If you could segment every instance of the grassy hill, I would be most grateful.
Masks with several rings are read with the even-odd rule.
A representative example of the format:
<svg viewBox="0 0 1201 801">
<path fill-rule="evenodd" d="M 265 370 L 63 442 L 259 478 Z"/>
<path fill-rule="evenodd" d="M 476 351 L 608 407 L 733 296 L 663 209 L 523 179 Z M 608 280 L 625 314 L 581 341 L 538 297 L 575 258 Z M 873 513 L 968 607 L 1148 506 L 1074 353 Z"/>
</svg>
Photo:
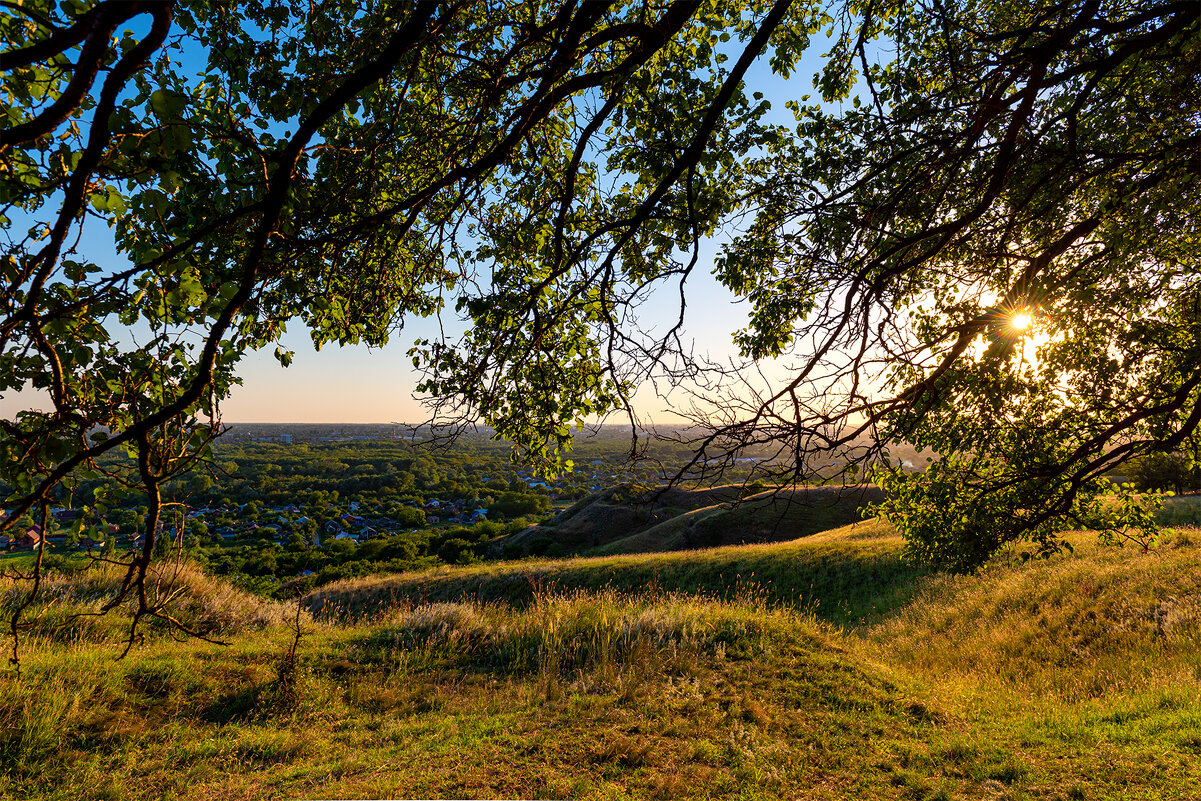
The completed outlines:
<svg viewBox="0 0 1201 801">
<path fill-rule="evenodd" d="M 100 640 L 115 633 L 101 625 L 67 638 L 56 623 L 103 600 L 107 579 L 58 581 L 25 654 L 22 680 L 7 675 L 0 693 L 0 797 L 134 798 L 374 797 L 1072 799 L 1201 797 L 1201 580 L 1197 531 L 1183 532 L 1153 553 L 1098 547 L 1090 533 L 1074 535 L 1077 553 L 1034 564 L 998 564 L 973 576 L 932 575 L 906 565 L 895 533 L 876 520 L 788 542 L 673 553 L 527 561 L 345 582 L 311 595 L 296 662 L 288 661 L 287 610 L 249 598 L 184 570 L 174 578 L 192 618 L 210 620 L 228 646 L 158 637 L 120 662 Z M 0 602 L 14 604 L 13 591 L 0 585 Z"/>
<path fill-rule="evenodd" d="M 641 489 L 625 485 L 600 491 L 580 501 L 544 523 L 505 538 L 497 547 L 524 552 L 543 550 L 552 542 L 562 553 L 596 555 L 694 549 L 734 544 L 787 541 L 862 520 L 861 507 L 882 498 L 877 487 L 805 486 L 749 493 L 740 484 L 693 490 L 677 487 Z"/>
<path fill-rule="evenodd" d="M 484 564 L 346 581 L 328 585 L 306 596 L 303 603 L 317 615 L 348 620 L 368 618 L 398 604 L 416 604 L 467 600 L 478 603 L 501 602 L 524 607 L 540 594 L 580 590 L 630 592 L 676 591 L 729 601 L 751 593 L 767 603 L 811 611 L 828 623 L 851 625 L 880 620 L 918 592 L 928 572 L 903 560 L 900 539 L 888 525 L 873 519 L 787 543 L 719 547 L 692 551 L 555 559 L 540 559 Z"/>
</svg>

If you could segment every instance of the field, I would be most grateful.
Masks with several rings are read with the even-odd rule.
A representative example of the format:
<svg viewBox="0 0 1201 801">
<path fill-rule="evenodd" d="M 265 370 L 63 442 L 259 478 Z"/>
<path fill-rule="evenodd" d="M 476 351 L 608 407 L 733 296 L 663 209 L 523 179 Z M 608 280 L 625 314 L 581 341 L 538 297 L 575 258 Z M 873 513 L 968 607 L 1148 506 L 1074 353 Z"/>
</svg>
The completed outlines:
<svg viewBox="0 0 1201 801">
<path fill-rule="evenodd" d="M 8 672 L 0 699 L 1 796 L 14 798 L 515 797 L 578 798 L 1147 798 L 1201 798 L 1201 532 L 1183 528 L 1152 553 L 1098 546 L 1089 532 L 1072 535 L 1077 551 L 1044 562 L 996 565 L 973 576 L 934 575 L 907 565 L 896 534 L 876 520 L 789 542 L 671 553 L 497 563 L 337 583 L 306 596 L 306 612 L 243 594 L 187 568 L 162 570 L 184 617 L 213 628 L 228 645 L 174 640 L 152 627 L 145 642 L 120 661 L 117 619 L 69 616 L 94 608 L 111 588 L 114 576 L 56 579 L 23 651 L 21 679 Z"/>
</svg>

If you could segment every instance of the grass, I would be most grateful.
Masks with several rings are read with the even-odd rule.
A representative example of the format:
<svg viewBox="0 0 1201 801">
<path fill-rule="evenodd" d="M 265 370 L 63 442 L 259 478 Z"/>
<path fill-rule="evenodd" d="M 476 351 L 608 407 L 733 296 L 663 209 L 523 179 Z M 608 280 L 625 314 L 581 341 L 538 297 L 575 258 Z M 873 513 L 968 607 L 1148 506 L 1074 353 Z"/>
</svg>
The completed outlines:
<svg viewBox="0 0 1201 801">
<path fill-rule="evenodd" d="M 189 563 L 162 561 L 152 564 L 148 579 L 148 599 L 153 604 L 167 604 L 175 618 L 194 631 L 220 636 L 280 626 L 285 618 L 284 606 L 248 594 L 219 579 L 208 576 Z M 118 565 L 98 565 L 64 574 L 49 572 L 42 584 L 37 601 L 21 615 L 29 634 L 40 640 L 63 643 L 101 643 L 124 635 L 127 618 L 119 615 L 98 615 L 102 607 L 117 594 L 125 573 Z M 28 585 L 4 576 L 0 581 L 0 615 L 7 621 L 28 594 Z M 147 618 L 143 627 L 150 633 L 168 631 L 170 627 L 161 620 Z M 123 612 L 134 608 L 137 600 L 132 595 L 119 607 Z"/>
<path fill-rule="evenodd" d="M 319 616 L 348 621 L 372 616 L 399 603 L 425 603 L 466 599 L 524 605 L 540 593 L 558 589 L 613 590 L 626 593 L 652 587 L 732 599 L 752 587 L 769 602 L 810 610 L 821 620 L 840 626 L 859 626 L 880 620 L 918 593 L 929 579 L 929 573 L 904 561 L 899 537 L 887 525 L 874 519 L 788 543 L 721 547 L 695 551 L 496 563 L 345 581 L 332 584 L 306 596 L 306 603 Z"/>
<path fill-rule="evenodd" d="M 1201 526 L 1201 495 L 1193 494 L 1189 495 L 1169 497 L 1164 499 L 1163 507 L 1158 516 L 1160 523 L 1167 526 L 1183 526 L 1196 527 Z"/>
<path fill-rule="evenodd" d="M 1196 571 L 1198 552 L 1190 537 L 1176 537 L 1152 552 L 1101 547 L 1086 536 L 1076 536 L 1076 555 L 1023 565 L 999 565 L 971 576 L 940 577 L 888 621 L 872 629 L 871 638 L 888 644 L 890 652 L 910 665 L 926 670 L 993 677 L 1040 694 L 1056 694 L 1071 702 L 1152 685 L 1188 686 L 1201 677 L 1201 652 L 1195 647 L 1201 635 L 1201 575 Z M 930 648 L 930 637 L 937 636 L 938 649 Z"/>
<path fill-rule="evenodd" d="M 589 556 L 698 549 L 723 545 L 788 540 L 813 534 L 863 519 L 859 508 L 882 497 L 877 487 L 806 486 L 775 489 L 748 495 L 747 488 L 737 484 L 691 490 L 675 487 L 643 490 L 624 485 L 599 492 L 572 505 L 544 523 L 506 538 L 504 548 L 520 547 L 543 537 L 556 543 L 567 553 Z"/>
<path fill-rule="evenodd" d="M 65 639 L 50 625 L 32 632 L 21 678 L 0 678 L 0 796 L 15 798 L 485 797 L 1026 799 L 1184 798 L 1201 796 L 1201 586 L 1196 532 L 1182 532 L 1153 554 L 1097 546 L 1089 534 L 1075 535 L 1076 552 L 1043 563 L 996 566 L 971 577 L 934 576 L 904 565 L 894 533 L 875 520 L 786 544 L 667 554 L 484 566 L 346 583 L 314 595 L 294 666 L 285 659 L 293 638 L 286 610 L 242 598 L 198 576 L 189 595 L 197 616 L 219 609 L 230 647 L 170 639 L 163 633 L 119 662 L 99 629 L 86 638 Z M 63 579 L 41 614 L 96 602 L 107 584 Z"/>
<path fill-rule="evenodd" d="M 862 520 L 861 507 L 882 497 L 877 488 L 805 487 L 791 490 L 772 490 L 749 496 L 736 506 L 718 503 L 678 514 L 646 530 L 622 537 L 590 550 L 584 555 L 602 555 L 659 551 L 685 550 L 733 544 L 768 542 L 797 539 Z"/>
</svg>

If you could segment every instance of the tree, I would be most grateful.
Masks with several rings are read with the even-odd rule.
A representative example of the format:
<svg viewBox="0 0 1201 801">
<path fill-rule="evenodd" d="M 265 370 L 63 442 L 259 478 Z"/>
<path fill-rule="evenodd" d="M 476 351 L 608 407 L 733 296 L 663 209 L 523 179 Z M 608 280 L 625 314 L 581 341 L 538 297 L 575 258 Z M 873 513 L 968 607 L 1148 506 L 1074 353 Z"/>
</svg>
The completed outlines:
<svg viewBox="0 0 1201 801">
<path fill-rule="evenodd" d="M 788 15 L 788 2 L 679 2 L 660 7 L 616 2 L 320 4 L 42 0 L 10 7 L 0 23 L 7 122 L 0 158 L 0 213 L 13 233 L 6 248 L 0 309 L 0 393 L 31 384 L 48 395 L 49 408 L 4 422 L 0 476 L 16 488 L 8 502 L 20 512 L 48 504 L 65 478 L 95 472 L 99 455 L 121 448 L 135 463 L 123 478 L 149 493 L 147 537 L 114 606 L 145 579 L 161 512 L 160 486 L 208 456 L 207 444 L 220 429 L 219 405 L 237 379 L 235 366 L 245 352 L 272 345 L 290 321 L 307 325 L 315 343 L 384 343 L 407 316 L 435 314 L 447 289 L 462 289 L 458 307 L 510 332 L 487 362 L 488 390 L 468 402 L 534 459 L 553 459 L 567 443 L 569 421 L 619 404 L 621 382 L 605 370 L 594 330 L 614 323 L 618 267 L 636 275 L 677 247 L 713 230 L 738 165 L 710 154 L 756 145 L 762 108 L 743 97 L 740 79 L 772 35 L 809 25 L 810 12 Z M 416 361 L 453 375 L 427 385 L 434 392 L 456 392 L 456 382 L 472 380 L 442 343 L 425 343 L 413 351 Z M 98 265 L 80 241 L 107 223 L 128 266 Z M 716 44 L 732 35 L 743 51 L 732 67 Z M 471 288 L 489 285 L 488 311 Z M 576 294 L 584 277 L 603 290 Z M 133 620 L 159 613 L 141 602 Z"/>
<path fill-rule="evenodd" d="M 1131 479 L 1138 488 L 1144 490 L 1171 490 L 1178 494 L 1183 492 L 1201 490 L 1201 467 L 1189 456 L 1183 453 L 1150 453 L 1133 461 L 1130 467 Z"/>
<path fill-rule="evenodd" d="M 745 382 L 703 412 L 725 418 L 702 444 L 699 460 L 765 445 L 794 478 L 818 473 L 833 452 L 859 462 L 886 457 L 888 444 L 905 443 L 942 454 L 931 469 L 917 474 L 892 463 L 877 474 L 893 497 L 881 508 L 899 526 L 916 556 L 954 568 L 971 570 L 1008 543 L 1029 539 L 1043 555 L 1062 547 L 1058 531 L 1103 523 L 1120 536 L 1145 536 L 1106 514 L 1104 473 L 1141 454 L 1179 448 L 1201 421 L 1201 122 L 1201 39 L 1196 2 L 878 2 L 844 4 L 834 26 L 834 49 L 816 83 L 825 101 L 848 100 L 847 108 L 796 104 L 797 140 L 764 158 L 755 185 L 757 213 L 718 265 L 722 281 L 752 304 L 751 324 L 738 335 L 744 356 L 762 360 L 799 345 L 799 361 L 785 383 L 764 391 Z"/>
<path fill-rule="evenodd" d="M 10 232 L 0 276 L 0 393 L 33 384 L 50 406 L 2 423 L 0 471 L 17 514 L 47 506 L 64 480 L 99 470 L 98 456 L 123 449 L 132 466 L 105 467 L 148 493 L 147 537 L 113 606 L 144 581 L 161 513 L 160 485 L 205 458 L 242 355 L 274 344 L 288 323 L 306 325 L 316 343 L 384 343 L 410 316 L 440 313 L 445 295 L 472 326 L 460 341 L 420 341 L 411 352 L 441 419 L 483 420 L 513 442 L 520 456 L 551 470 L 565 458 L 572 423 L 625 406 L 640 379 L 697 380 L 710 406 L 697 412 L 716 429 L 697 443 L 697 465 L 717 465 L 752 447 L 773 446 L 794 479 L 810 476 L 833 458 L 867 461 L 902 440 L 946 455 L 939 471 L 888 478 L 918 508 L 957 486 L 960 509 L 991 497 L 1010 510 L 955 530 L 950 564 L 970 566 L 1009 540 L 1031 536 L 1046 550 L 1097 488 L 1100 473 L 1152 447 L 1172 449 L 1201 419 L 1197 280 L 1198 6 L 1169 0 L 942 3 L 849 0 L 834 11 L 784 0 L 669 4 L 457 2 L 379 5 L 45 0 L 11 7 L 0 23 L 8 126 L 0 150 L 0 211 Z M 800 361 L 785 387 L 754 396 L 744 374 L 716 371 L 687 353 L 676 326 L 645 332 L 636 323 L 637 304 L 653 288 L 682 284 L 700 263 L 701 241 L 730 230 L 716 273 L 753 311 L 737 342 L 749 360 L 777 357 L 796 345 Z M 792 102 L 798 127 L 768 124 L 768 103 L 742 81 L 760 53 L 787 76 L 823 28 L 834 43 L 816 83 L 825 103 Z M 107 223 L 128 266 L 98 265 L 80 242 Z M 917 551 L 931 529 L 894 507 Z M 1020 316 L 1048 338 L 1041 344 L 1017 324 Z M 160 612 L 141 602 L 133 622 Z"/>
</svg>

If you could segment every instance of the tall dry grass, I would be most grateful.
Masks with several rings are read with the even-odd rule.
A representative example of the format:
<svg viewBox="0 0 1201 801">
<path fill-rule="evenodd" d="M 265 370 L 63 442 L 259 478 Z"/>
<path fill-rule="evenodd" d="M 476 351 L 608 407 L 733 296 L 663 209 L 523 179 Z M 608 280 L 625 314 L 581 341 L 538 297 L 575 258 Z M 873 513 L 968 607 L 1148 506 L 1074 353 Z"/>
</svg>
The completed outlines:
<svg viewBox="0 0 1201 801">
<path fill-rule="evenodd" d="M 541 592 L 532 604 L 517 606 L 500 603 L 450 602 L 398 606 L 365 623 L 369 632 L 361 641 L 360 650 L 388 657 L 414 668 L 452 661 L 469 668 L 506 673 L 567 672 L 622 665 L 698 651 L 726 654 L 761 652 L 770 646 L 776 633 L 786 630 L 795 632 L 798 626 L 818 637 L 819 624 L 809 616 L 787 609 L 769 609 L 759 596 L 749 595 L 731 601 L 688 594 L 651 592 L 636 594 L 601 591 Z"/>
<path fill-rule="evenodd" d="M 1201 538 L 1186 530 L 1175 533 L 1153 551 L 1099 545 L 1093 532 L 1070 536 L 1076 551 L 1041 563 L 999 564 L 971 576 L 942 576 L 888 621 L 874 628 L 869 635 L 902 663 L 927 674 L 969 676 L 983 682 L 998 681 L 1070 702 L 1114 693 L 1177 685 L 1197 687 L 1201 677 L 1201 558 Z"/>
<path fill-rule="evenodd" d="M 129 615 L 136 606 L 136 598 L 132 595 L 106 614 L 100 612 L 119 592 L 126 570 L 118 565 L 96 564 L 84 570 L 68 572 L 49 572 L 43 580 L 36 601 L 22 614 L 26 637 L 65 643 L 104 641 L 120 635 L 128 624 Z M 288 618 L 283 604 L 262 599 L 237 589 L 219 578 L 209 576 L 192 563 L 171 560 L 153 562 L 148 575 L 148 595 L 151 603 L 193 630 L 216 636 L 223 636 L 280 625 Z M 0 579 L 0 618 L 7 620 L 28 595 L 30 584 L 7 575 Z M 169 631 L 170 626 L 160 620 L 147 619 L 145 632 L 152 633 Z"/>
</svg>

